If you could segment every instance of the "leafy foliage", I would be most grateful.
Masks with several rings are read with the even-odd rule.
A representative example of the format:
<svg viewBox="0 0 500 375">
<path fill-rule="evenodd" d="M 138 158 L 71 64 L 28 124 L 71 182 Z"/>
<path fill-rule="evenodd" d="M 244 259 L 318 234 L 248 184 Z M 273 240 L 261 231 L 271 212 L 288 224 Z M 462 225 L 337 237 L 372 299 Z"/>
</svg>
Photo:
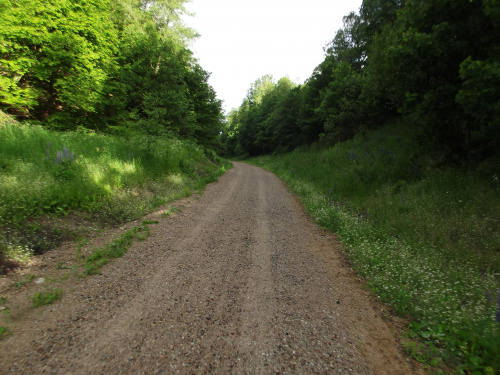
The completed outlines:
<svg viewBox="0 0 500 375">
<path fill-rule="evenodd" d="M 421 129 L 419 141 L 422 149 L 440 163 L 449 165 L 464 161 L 474 166 L 498 154 L 500 137 L 498 118 L 500 101 L 499 81 L 500 51 L 498 44 L 500 28 L 499 22 L 500 6 L 497 0 L 431 0 L 364 0 L 358 14 L 351 13 L 344 17 L 344 25 L 325 48 L 325 58 L 295 95 L 294 99 L 286 98 L 292 91 L 279 93 L 281 100 L 273 102 L 267 90 L 263 90 L 262 100 L 256 100 L 250 95 L 237 110 L 238 124 L 234 124 L 235 112 L 230 117 L 227 141 L 231 143 L 227 149 L 229 153 L 257 155 L 314 143 L 331 144 L 348 139 L 364 129 L 377 127 L 391 119 L 402 117 Z M 280 139 L 273 139 L 273 114 L 278 112 L 292 114 L 294 119 L 287 119 L 287 126 L 279 133 Z M 263 79 L 255 82 L 250 90 L 252 94 L 265 87 Z"/>
<path fill-rule="evenodd" d="M 32 118 L 51 128 L 64 131 L 82 128 L 125 134 L 133 130 L 143 131 L 153 143 L 155 137 L 169 132 L 195 141 L 218 150 L 222 118 L 221 103 L 208 83 L 209 74 L 200 67 L 187 47 L 187 42 L 196 36 L 195 32 L 182 24 L 181 16 L 188 13 L 184 6 L 186 0 L 121 0 L 114 2 L 107 0 L 57 0 L 51 1 L 1 0 L 0 42 L 0 109 L 23 118 Z"/>
<path fill-rule="evenodd" d="M 32 1 L 1 0 L 2 17 L 0 23 L 1 36 L 3 41 L 0 45 L 1 62 L 1 88 L 2 105 L 19 113 L 30 114 L 39 119 L 45 119 L 48 115 L 62 111 L 85 113 L 95 111 L 95 103 L 101 99 L 108 73 L 114 66 L 117 41 L 117 34 L 112 23 L 106 13 L 108 4 L 106 0 L 78 1 L 61 0 L 51 1 L 42 0 Z"/>
</svg>

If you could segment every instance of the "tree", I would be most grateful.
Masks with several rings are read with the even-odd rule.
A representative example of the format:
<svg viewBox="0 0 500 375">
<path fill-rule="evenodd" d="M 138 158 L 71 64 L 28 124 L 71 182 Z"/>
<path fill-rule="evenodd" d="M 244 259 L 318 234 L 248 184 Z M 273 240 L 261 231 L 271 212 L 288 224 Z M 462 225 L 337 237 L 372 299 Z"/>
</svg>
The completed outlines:
<svg viewBox="0 0 500 375">
<path fill-rule="evenodd" d="M 401 112 L 420 124 L 426 130 L 426 142 L 436 149 L 445 150 L 450 157 L 466 159 L 472 157 L 473 144 L 471 136 L 478 126 L 478 119 L 464 111 L 464 107 L 459 104 L 466 94 L 466 90 L 459 93 L 471 71 L 468 58 L 481 61 L 487 60 L 498 41 L 498 34 L 493 25 L 493 19 L 486 12 L 482 1 L 461 0 L 457 1 L 445 0 L 421 1 L 408 1 L 400 12 L 394 25 L 387 25 L 375 38 L 372 46 L 368 72 L 370 83 L 389 96 L 389 102 Z"/>
<path fill-rule="evenodd" d="M 15 113 L 32 116 L 41 120 L 62 111 L 83 115 L 96 110 L 96 103 L 106 94 L 103 90 L 110 70 L 116 65 L 114 56 L 117 51 L 117 34 L 109 16 L 109 4 L 107 0 L 52 0 L 1 0 L 0 7 L 2 15 L 0 19 L 0 84 L 0 95 L 2 109 Z"/>
<path fill-rule="evenodd" d="M 332 70 L 331 80 L 327 89 L 322 92 L 321 97 L 321 103 L 316 111 L 322 120 L 324 125 L 324 130 L 328 142 L 333 143 L 349 139 L 355 135 L 363 123 L 363 104 L 360 100 L 360 96 L 362 87 L 362 75 L 354 71 L 351 65 L 346 62 L 341 62 L 335 64 Z"/>
<path fill-rule="evenodd" d="M 221 141 L 224 146 L 224 153 L 228 156 L 232 156 L 241 155 L 243 151 L 238 148 L 239 124 L 239 113 L 238 109 L 233 108 L 227 116 L 225 126 L 223 129 L 221 136 Z"/>
<path fill-rule="evenodd" d="M 198 143 L 209 147 L 220 152 L 222 146 L 221 144 L 220 135 L 223 129 L 222 102 L 216 96 L 214 89 L 208 83 L 210 74 L 201 68 L 197 63 L 193 63 L 191 70 L 187 72 L 186 81 L 189 92 L 189 96 L 195 116 L 196 127 L 192 136 Z"/>
</svg>

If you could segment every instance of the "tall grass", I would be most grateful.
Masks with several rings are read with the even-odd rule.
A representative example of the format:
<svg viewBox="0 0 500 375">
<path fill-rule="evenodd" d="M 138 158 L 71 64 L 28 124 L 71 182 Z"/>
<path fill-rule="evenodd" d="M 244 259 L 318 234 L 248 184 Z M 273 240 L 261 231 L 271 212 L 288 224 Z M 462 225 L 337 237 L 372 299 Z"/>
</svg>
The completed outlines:
<svg viewBox="0 0 500 375">
<path fill-rule="evenodd" d="M 375 132 L 360 134 L 355 139 L 327 149 L 309 149 L 282 155 L 262 157 L 250 161 L 264 167 L 279 175 L 301 199 L 310 215 L 322 225 L 337 233 L 345 245 L 355 269 L 367 279 L 368 285 L 382 300 L 413 321 L 409 333 L 420 340 L 408 342 L 408 350 L 423 362 L 437 365 L 445 363 L 459 371 L 476 371 L 493 374 L 500 369 L 500 272 L 500 182 L 494 162 L 485 163 L 472 172 L 464 168 L 440 168 L 431 158 L 421 154 L 417 145 L 413 140 L 413 131 L 400 123 Z"/>
<path fill-rule="evenodd" d="M 19 245 L 20 230 L 26 220 L 43 214 L 64 215 L 73 210 L 77 210 L 95 214 L 99 219 L 117 222 L 132 220 L 171 200 L 182 196 L 214 179 L 224 171 L 223 162 L 212 153 L 191 142 L 165 137 L 157 138 L 152 145 L 145 136 L 137 134 L 126 139 L 107 135 L 70 132 L 62 133 L 50 131 L 38 126 L 21 125 L 14 123 L 4 123 L 0 128 L 0 255 Z M 29 246 L 23 250 L 30 251 Z"/>
</svg>

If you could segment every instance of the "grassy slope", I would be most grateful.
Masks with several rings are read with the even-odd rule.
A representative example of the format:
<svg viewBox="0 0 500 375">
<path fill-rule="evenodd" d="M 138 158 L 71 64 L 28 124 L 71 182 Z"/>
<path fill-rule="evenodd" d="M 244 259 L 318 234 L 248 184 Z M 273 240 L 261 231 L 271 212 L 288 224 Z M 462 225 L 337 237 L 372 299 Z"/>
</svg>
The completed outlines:
<svg viewBox="0 0 500 375">
<path fill-rule="evenodd" d="M 204 149 L 191 142 L 161 137 L 148 146 L 147 140 L 139 135 L 126 139 L 103 135 L 93 134 L 51 132 L 37 126 L 19 125 L 11 122 L 0 124 L 0 256 L 21 258 L 34 252 L 42 252 L 48 249 L 54 241 L 46 240 L 57 236 L 57 228 L 48 230 L 39 223 L 38 218 L 64 216 L 71 212 L 78 212 L 95 222 L 116 224 L 135 219 L 170 201 L 189 194 L 194 190 L 200 189 L 223 173 L 227 165 L 212 152 Z"/>
<path fill-rule="evenodd" d="M 337 233 L 345 245 L 355 269 L 367 279 L 370 288 L 396 311 L 409 317 L 413 321 L 408 334 L 419 341 L 409 341 L 408 350 L 424 363 L 451 366 L 460 372 L 464 369 L 486 373 L 500 372 L 500 322 L 496 321 L 497 305 L 500 301 L 500 184 L 494 163 L 486 163 L 473 172 L 468 172 L 463 169 L 438 169 L 429 157 L 421 156 L 410 129 L 397 123 L 372 133 L 360 134 L 353 140 L 328 149 L 295 151 L 289 154 L 256 158 L 249 162 L 264 167 L 280 176 L 301 199 L 309 213 L 322 225 Z"/>
</svg>

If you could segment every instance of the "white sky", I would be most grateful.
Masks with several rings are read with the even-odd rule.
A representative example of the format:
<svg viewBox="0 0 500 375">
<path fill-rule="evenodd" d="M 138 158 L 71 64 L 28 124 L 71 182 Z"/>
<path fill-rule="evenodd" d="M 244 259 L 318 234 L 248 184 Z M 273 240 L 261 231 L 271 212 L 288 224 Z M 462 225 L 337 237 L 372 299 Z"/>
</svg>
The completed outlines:
<svg viewBox="0 0 500 375">
<path fill-rule="evenodd" d="M 190 47 L 203 69 L 212 73 L 209 82 L 215 90 L 218 98 L 224 100 L 224 111 L 239 107 L 251 84 L 257 79 L 266 74 L 271 74 L 276 80 L 287 75 L 292 81 L 300 84 L 310 77 L 315 67 L 324 60 L 323 48 L 327 42 L 333 39 L 337 30 L 342 27 L 342 18 L 351 11 L 358 12 L 363 0 L 192 0 L 187 5 L 188 11 L 196 13 L 194 17 L 187 17 L 184 22 L 195 30 L 201 35 Z"/>
</svg>

